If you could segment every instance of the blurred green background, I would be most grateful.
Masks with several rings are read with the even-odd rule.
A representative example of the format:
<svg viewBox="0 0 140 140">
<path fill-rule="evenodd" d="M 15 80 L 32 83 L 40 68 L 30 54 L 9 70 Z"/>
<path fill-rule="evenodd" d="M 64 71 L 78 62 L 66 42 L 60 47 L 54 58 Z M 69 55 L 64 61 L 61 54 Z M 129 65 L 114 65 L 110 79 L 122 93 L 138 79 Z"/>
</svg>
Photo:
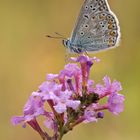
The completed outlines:
<svg viewBox="0 0 140 140">
<path fill-rule="evenodd" d="M 0 0 L 0 140 L 40 140 L 40 136 L 29 127 L 24 130 L 21 126 L 13 127 L 10 122 L 11 116 L 22 114 L 22 108 L 31 92 L 36 90 L 39 84 L 45 80 L 46 73 L 57 73 L 64 67 L 65 61 L 65 49 L 60 40 L 50 39 L 46 38 L 44 34 L 52 34 L 57 31 L 67 37 L 69 37 L 80 9 L 83 0 Z M 118 117 L 114 116 L 107 112 L 106 113 L 105 119 L 101 120 L 97 123 L 82 125 L 77 126 L 73 131 L 67 134 L 64 138 L 64 140 L 78 139 L 79 140 L 113 140 L 140 140 L 140 0 L 108 0 L 111 8 L 117 16 L 120 22 L 122 37 L 120 47 L 104 52 L 99 53 L 94 55 L 102 59 L 101 63 L 95 65 L 91 75 L 96 81 L 100 81 L 105 74 L 122 82 L 123 88 L 122 93 L 126 96 L 125 107 L 125 111 Z"/>
</svg>

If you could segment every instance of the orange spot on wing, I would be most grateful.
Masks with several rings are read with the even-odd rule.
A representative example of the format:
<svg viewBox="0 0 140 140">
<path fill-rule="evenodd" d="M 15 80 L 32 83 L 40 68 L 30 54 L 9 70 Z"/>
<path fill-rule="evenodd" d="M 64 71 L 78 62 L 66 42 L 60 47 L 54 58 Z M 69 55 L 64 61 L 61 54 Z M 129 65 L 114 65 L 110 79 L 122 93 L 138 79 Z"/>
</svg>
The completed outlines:
<svg viewBox="0 0 140 140">
<path fill-rule="evenodd" d="M 112 24 L 114 23 L 110 20 L 109 19 L 108 24 Z"/>
<path fill-rule="evenodd" d="M 116 32 L 115 31 L 111 31 L 110 30 L 109 35 L 114 36 L 116 35 Z"/>
<path fill-rule="evenodd" d="M 113 25 L 111 24 L 109 24 L 108 27 L 108 29 L 113 29 Z"/>
</svg>

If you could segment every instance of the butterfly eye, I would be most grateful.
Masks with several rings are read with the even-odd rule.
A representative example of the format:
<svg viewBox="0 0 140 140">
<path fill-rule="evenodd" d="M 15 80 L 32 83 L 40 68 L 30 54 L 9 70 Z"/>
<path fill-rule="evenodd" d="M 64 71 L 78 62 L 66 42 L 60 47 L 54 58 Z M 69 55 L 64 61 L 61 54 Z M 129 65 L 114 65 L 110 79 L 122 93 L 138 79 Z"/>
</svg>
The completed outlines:
<svg viewBox="0 0 140 140">
<path fill-rule="evenodd" d="M 62 40 L 65 47 L 67 47 L 69 43 L 68 44 L 69 40 Z"/>
</svg>

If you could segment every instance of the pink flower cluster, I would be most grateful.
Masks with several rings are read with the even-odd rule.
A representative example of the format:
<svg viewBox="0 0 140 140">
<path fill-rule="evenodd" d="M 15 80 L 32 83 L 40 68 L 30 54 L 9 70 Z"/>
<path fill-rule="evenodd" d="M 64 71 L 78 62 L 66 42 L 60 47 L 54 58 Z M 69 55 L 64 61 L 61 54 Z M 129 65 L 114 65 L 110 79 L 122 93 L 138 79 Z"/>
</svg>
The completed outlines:
<svg viewBox="0 0 140 140">
<path fill-rule="evenodd" d="M 90 59 L 88 56 L 83 55 L 76 58 L 71 58 L 71 61 L 79 63 L 79 65 L 75 63 L 70 63 L 66 65 L 62 71 L 58 74 L 48 74 L 45 81 L 39 86 L 38 91 L 32 93 L 24 107 L 22 116 L 14 116 L 12 119 L 12 123 L 15 125 L 22 123 L 24 128 L 28 124 L 41 135 L 42 139 L 52 140 L 55 139 L 61 139 L 64 134 L 71 130 L 77 125 L 82 122 L 86 123 L 96 121 L 101 118 L 104 118 L 104 114 L 103 110 L 107 110 L 116 115 L 123 111 L 124 107 L 124 102 L 125 98 L 118 92 L 122 90 L 121 83 L 115 80 L 111 82 L 110 78 L 107 76 L 104 77 L 102 83 L 96 84 L 93 80 L 89 79 L 89 76 L 91 68 L 95 62 L 101 61 L 95 57 Z M 51 138 L 46 132 L 43 131 L 38 123 L 37 118 L 40 116 L 44 116 L 45 119 L 44 124 L 47 128 L 54 130 L 54 134 Z M 100 99 L 107 97 L 107 102 L 104 104 L 100 104 Z M 44 107 L 46 103 L 50 106 L 51 110 Z"/>
</svg>

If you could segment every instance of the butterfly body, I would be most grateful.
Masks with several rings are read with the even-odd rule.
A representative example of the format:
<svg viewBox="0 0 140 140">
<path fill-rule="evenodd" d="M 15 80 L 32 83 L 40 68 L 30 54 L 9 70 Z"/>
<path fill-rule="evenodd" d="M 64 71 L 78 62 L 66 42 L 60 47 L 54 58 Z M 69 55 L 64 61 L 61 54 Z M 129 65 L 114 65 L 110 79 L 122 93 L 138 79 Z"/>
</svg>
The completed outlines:
<svg viewBox="0 0 140 140">
<path fill-rule="evenodd" d="M 118 21 L 116 17 L 110 9 L 108 4 L 107 0 L 85 0 L 85 1 L 81 9 L 77 22 L 70 38 L 71 39 L 64 40 L 63 43 L 65 47 L 66 47 L 72 52 L 76 53 L 89 52 L 99 51 L 111 48 L 114 48 L 118 43 L 120 39 L 120 28 L 118 24 Z"/>
</svg>

